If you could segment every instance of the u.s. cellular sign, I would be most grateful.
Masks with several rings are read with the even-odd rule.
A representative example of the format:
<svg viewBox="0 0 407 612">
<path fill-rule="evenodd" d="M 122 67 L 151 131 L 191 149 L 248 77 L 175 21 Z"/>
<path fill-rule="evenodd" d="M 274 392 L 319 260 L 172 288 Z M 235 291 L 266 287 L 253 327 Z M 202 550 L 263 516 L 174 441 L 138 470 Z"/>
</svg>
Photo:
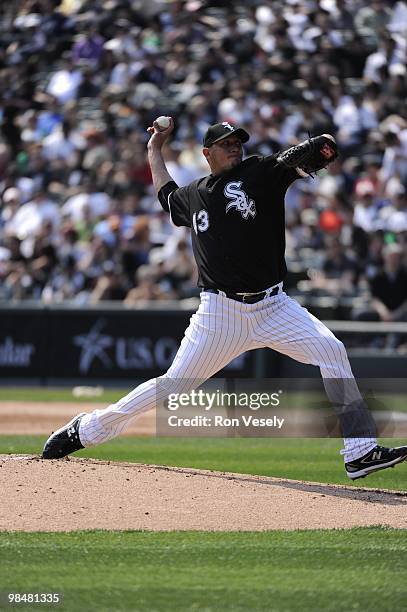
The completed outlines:
<svg viewBox="0 0 407 612">
<path fill-rule="evenodd" d="M 10 311 L 0 310 L 0 366 L 3 377 L 27 377 L 84 379 L 89 378 L 111 379 L 118 378 L 147 378 L 161 375 L 169 368 L 175 356 L 191 315 L 190 311 L 133 311 L 122 309 L 103 310 L 93 309 L 40 308 L 31 311 L 27 309 Z M 253 372 L 253 357 L 248 352 L 232 362 L 227 368 L 234 376 L 251 376 Z"/>
</svg>

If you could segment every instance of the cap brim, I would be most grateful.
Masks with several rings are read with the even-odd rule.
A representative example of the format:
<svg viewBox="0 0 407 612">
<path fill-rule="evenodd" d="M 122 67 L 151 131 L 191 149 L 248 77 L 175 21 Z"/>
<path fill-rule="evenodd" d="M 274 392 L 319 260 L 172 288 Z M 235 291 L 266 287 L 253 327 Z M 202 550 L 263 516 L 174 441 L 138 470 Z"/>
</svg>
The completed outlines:
<svg viewBox="0 0 407 612">
<path fill-rule="evenodd" d="M 218 142 L 231 136 L 235 136 L 236 137 L 243 143 L 247 142 L 250 138 L 250 135 L 242 128 L 238 128 L 225 134 L 220 137 L 212 142 L 212 144 L 214 144 Z"/>
</svg>

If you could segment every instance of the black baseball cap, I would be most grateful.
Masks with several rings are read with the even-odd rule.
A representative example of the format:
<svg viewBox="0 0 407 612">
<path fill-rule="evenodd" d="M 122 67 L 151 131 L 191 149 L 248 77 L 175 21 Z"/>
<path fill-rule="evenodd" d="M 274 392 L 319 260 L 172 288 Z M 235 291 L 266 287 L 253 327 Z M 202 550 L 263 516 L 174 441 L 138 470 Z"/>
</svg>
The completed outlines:
<svg viewBox="0 0 407 612">
<path fill-rule="evenodd" d="M 237 127 L 225 121 L 221 123 L 217 123 L 209 127 L 204 137 L 203 142 L 204 147 L 210 147 L 215 143 L 225 138 L 233 135 L 239 139 L 243 143 L 247 142 L 250 137 L 248 133 L 241 127 Z"/>
</svg>

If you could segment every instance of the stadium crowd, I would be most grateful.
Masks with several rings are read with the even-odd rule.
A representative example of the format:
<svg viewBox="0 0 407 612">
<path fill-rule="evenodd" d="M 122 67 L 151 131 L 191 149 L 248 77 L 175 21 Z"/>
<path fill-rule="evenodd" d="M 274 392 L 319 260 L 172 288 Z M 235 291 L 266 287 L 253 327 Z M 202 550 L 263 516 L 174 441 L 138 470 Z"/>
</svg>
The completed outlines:
<svg viewBox="0 0 407 612">
<path fill-rule="evenodd" d="M 341 159 L 313 179 L 297 180 L 287 193 L 287 257 L 290 268 L 287 289 L 308 304 L 312 298 L 329 297 L 349 306 L 334 316 L 390 321 L 407 319 L 407 81 L 406 76 L 407 2 L 386 0 L 247 0 L 238 2 L 194 0 L 8 0 L 0 9 L 0 300 L 42 300 L 45 304 L 68 300 L 77 304 L 92 304 L 105 300 L 119 300 L 134 308 L 148 300 L 187 299 L 198 295 L 188 230 L 173 228 L 154 195 L 146 156 L 147 128 L 159 114 L 173 115 L 177 129 L 165 153 L 169 171 L 180 186 L 209 172 L 201 152 L 201 139 L 209 124 L 226 120 L 243 126 L 252 134 L 245 153 L 272 154 L 316 133 L 334 133 L 340 147 Z"/>
</svg>

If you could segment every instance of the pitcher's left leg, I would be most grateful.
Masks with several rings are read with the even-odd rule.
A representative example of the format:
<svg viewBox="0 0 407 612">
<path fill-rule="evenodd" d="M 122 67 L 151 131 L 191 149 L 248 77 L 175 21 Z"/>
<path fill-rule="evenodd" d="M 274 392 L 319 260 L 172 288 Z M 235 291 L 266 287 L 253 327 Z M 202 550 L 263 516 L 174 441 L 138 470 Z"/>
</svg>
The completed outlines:
<svg viewBox="0 0 407 612">
<path fill-rule="evenodd" d="M 376 429 L 372 418 L 362 398 L 353 375 L 345 347 L 325 325 L 284 292 L 267 301 L 267 305 L 256 312 L 256 336 L 263 344 L 300 362 L 319 366 L 323 379 L 325 388 L 330 401 L 336 407 L 340 418 L 344 440 L 343 454 L 346 462 L 351 461 L 364 455 L 376 446 Z"/>
</svg>

